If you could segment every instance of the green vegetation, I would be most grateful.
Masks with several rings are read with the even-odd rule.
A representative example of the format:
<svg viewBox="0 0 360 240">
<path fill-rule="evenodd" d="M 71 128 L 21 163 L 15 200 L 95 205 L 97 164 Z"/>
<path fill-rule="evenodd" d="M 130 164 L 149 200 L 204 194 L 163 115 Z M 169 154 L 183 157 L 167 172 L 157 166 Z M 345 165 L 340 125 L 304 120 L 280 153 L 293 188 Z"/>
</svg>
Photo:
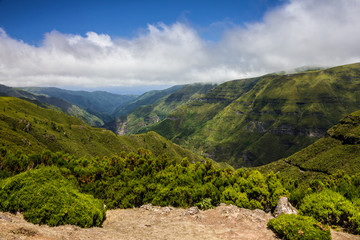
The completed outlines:
<svg viewBox="0 0 360 240">
<path fill-rule="evenodd" d="M 191 162 L 204 161 L 204 159 L 172 143 L 154 132 L 139 135 L 123 136 L 118 136 L 108 130 L 90 127 L 78 118 L 69 116 L 61 112 L 42 108 L 36 105 L 20 99 L 9 97 L 0 97 L 0 103 L 1 107 L 0 112 L 0 146 L 6 146 L 7 149 L 15 152 L 19 149 L 26 153 L 39 153 L 47 149 L 56 152 L 60 151 L 80 157 L 98 157 L 118 155 L 123 151 L 127 152 L 136 152 L 138 148 L 142 147 L 150 150 L 155 154 L 161 154 L 165 153 L 179 161 L 185 157 Z"/>
<path fill-rule="evenodd" d="M 328 130 L 325 137 L 320 139 L 311 145 L 303 149 L 289 157 L 258 168 L 257 169 L 264 173 L 273 171 L 276 172 L 280 172 L 282 176 L 297 179 L 301 182 L 304 181 L 310 181 L 313 179 L 323 179 L 328 175 L 337 173 L 339 171 L 343 171 L 348 174 L 357 174 L 360 170 L 360 118 L 360 111 L 356 111 L 341 120 L 339 123 Z"/>
<path fill-rule="evenodd" d="M 347 199 L 339 193 L 326 189 L 326 190 L 306 196 L 303 200 L 303 202 L 300 207 L 300 214 L 312 216 L 319 221 L 329 224 L 334 225 L 341 226 L 353 231 L 353 232 L 360 233 L 360 217 L 359 210 L 351 201 Z"/>
<path fill-rule="evenodd" d="M 47 224 L 51 226 L 55 226 L 65 224 L 77 225 L 83 227 L 100 226 L 105 218 L 105 210 L 101 201 L 95 199 L 90 195 L 81 193 L 74 187 L 72 183 L 62 176 L 58 167 L 42 167 L 35 170 L 27 171 L 1 181 L 0 182 L 0 207 L 1 211 L 7 211 L 15 213 L 19 211 L 23 213 L 25 219 L 36 224 Z"/>
<path fill-rule="evenodd" d="M 284 214 L 276 218 L 272 219 L 268 222 L 268 227 L 274 231 L 281 239 L 292 240 L 311 240 L 315 239 L 320 240 L 330 240 L 331 238 L 329 227 L 318 222 L 311 217 L 297 215 L 291 214 Z"/>
<path fill-rule="evenodd" d="M 211 161 L 202 163 L 191 164 L 185 157 L 180 163 L 166 155 L 154 156 L 149 150 L 139 149 L 136 153 L 122 154 L 117 156 L 98 158 L 78 158 L 68 154 L 46 151 L 41 154 L 24 154 L 20 152 L 13 153 L 2 147 L 0 151 L 0 180 L 0 210 L 14 212 L 19 211 L 24 213 L 25 218 L 34 223 L 45 223 L 52 226 L 62 224 L 74 224 L 85 227 L 101 224 L 104 218 L 103 204 L 89 195 L 102 200 L 108 208 L 125 208 L 138 207 L 147 203 L 162 206 L 187 207 L 196 205 L 203 209 L 208 209 L 222 202 L 252 209 L 258 208 L 268 211 L 275 208 L 279 197 L 290 194 L 283 186 L 279 177 L 274 174 L 263 175 L 257 171 L 253 171 L 241 169 L 235 171 L 229 168 L 221 170 L 215 168 Z"/>
<path fill-rule="evenodd" d="M 147 131 L 148 128 L 157 123 L 165 119 L 173 110 L 198 98 L 216 86 L 212 84 L 190 84 L 183 86 L 176 86 L 172 88 L 156 92 L 150 92 L 141 96 L 132 103 L 125 106 L 123 106 L 122 115 L 128 113 L 127 115 L 117 119 L 111 126 L 105 126 L 113 131 L 119 133 L 120 135 L 135 134 Z"/>
<path fill-rule="evenodd" d="M 168 115 L 165 120 L 150 128 L 165 137 L 186 148 L 218 161 L 225 161 L 235 167 L 246 166 L 259 166 L 288 156 L 313 143 L 325 134 L 326 130 L 335 124 L 346 115 L 357 110 L 360 102 L 360 64 L 353 64 L 322 70 L 317 70 L 287 75 L 283 74 L 270 74 L 257 78 L 232 81 L 221 84 L 201 97 L 185 105 L 179 107 Z"/>
<path fill-rule="evenodd" d="M 202 210 L 206 210 L 214 208 L 213 204 L 212 206 L 212 200 L 210 198 L 207 198 L 203 199 L 199 202 L 194 205 L 196 206 L 200 209 Z"/>
<path fill-rule="evenodd" d="M 222 202 L 252 209 L 257 208 L 267 210 L 275 208 L 279 197 L 289 194 L 276 174 L 263 175 L 257 171 L 252 171 L 241 169 L 235 171 L 229 168 L 222 170 L 215 168 L 211 161 L 206 161 L 203 165 L 199 162 L 192 164 L 185 158 L 178 164 L 175 158 L 170 158 L 166 155 L 153 156 L 149 150 L 139 149 L 136 153 L 122 154 L 117 156 L 98 158 L 77 158 L 68 154 L 45 152 L 41 154 L 28 155 L 18 152 L 14 154 L 2 148 L 0 157 L 0 177 L 7 178 L 25 171 L 43 166 L 55 166 L 61 168 L 62 174 L 79 186 L 82 192 L 91 194 L 95 197 L 104 201 L 108 208 L 121 208 L 138 207 L 146 203 L 163 206 L 187 207 L 199 204 L 205 208 L 217 205 Z"/>
<path fill-rule="evenodd" d="M 166 96 L 175 92 L 184 87 L 183 85 L 178 85 L 162 90 L 155 90 L 147 92 L 139 96 L 130 102 L 122 106 L 120 106 L 116 109 L 114 110 L 113 115 L 115 117 L 123 117 L 134 111 L 136 109 L 141 106 L 148 105 L 150 105 L 156 102 L 162 98 Z"/>
<path fill-rule="evenodd" d="M 182 148 L 154 132 L 127 136 L 118 136 L 108 130 L 90 127 L 81 120 L 13 97 L 0 97 L 0 211 L 21 212 L 31 222 L 50 225 L 73 224 L 83 227 L 100 226 L 105 218 L 104 203 L 108 209 L 138 207 L 147 203 L 163 206 L 185 207 L 196 206 L 203 210 L 212 208 L 221 203 L 231 204 L 250 209 L 262 209 L 268 212 L 274 210 L 280 196 L 287 196 L 299 210 L 299 216 L 284 215 L 269 222 L 269 226 L 283 239 L 329 239 L 329 228 L 323 224 L 340 226 L 353 233 L 360 233 L 360 151 L 360 111 L 352 113 L 326 132 L 326 136 L 291 156 L 256 169 L 233 169 L 198 156 L 190 151 Z M 297 149 L 309 144 L 325 133 L 325 129 L 345 113 L 358 106 L 359 63 L 326 70 L 317 70 L 291 75 L 269 75 L 258 78 L 227 82 L 209 91 L 210 86 L 200 85 L 198 91 L 181 87 L 152 105 L 139 108 L 128 116 L 156 116 L 166 119 L 152 128 L 169 138 L 200 153 L 236 165 L 256 165 L 288 155 Z M 143 124 L 135 118 L 128 126 L 134 129 Z M 150 99 L 157 99 L 158 94 L 150 95 Z M 138 130 L 146 130 L 146 124 Z"/>
<path fill-rule="evenodd" d="M 77 106 L 72 104 L 61 98 L 47 96 L 43 95 L 39 95 L 35 94 L 19 89 L 8 87 L 0 84 L 0 96 L 10 96 L 20 98 L 36 104 L 41 107 L 54 110 L 62 111 L 72 116 L 78 117 L 87 123 L 92 126 L 96 126 L 98 127 L 103 125 L 105 123 L 101 119 L 96 116 L 91 114 L 85 110 Z"/>
</svg>

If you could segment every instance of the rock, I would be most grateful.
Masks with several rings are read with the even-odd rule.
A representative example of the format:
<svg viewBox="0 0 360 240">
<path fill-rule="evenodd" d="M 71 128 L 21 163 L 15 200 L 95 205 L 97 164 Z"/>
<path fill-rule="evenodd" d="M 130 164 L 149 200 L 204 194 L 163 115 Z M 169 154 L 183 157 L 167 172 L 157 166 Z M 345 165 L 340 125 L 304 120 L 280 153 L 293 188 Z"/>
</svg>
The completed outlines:
<svg viewBox="0 0 360 240">
<path fill-rule="evenodd" d="M 8 217 L 3 215 L 0 213 L 0 219 L 1 219 L 8 222 L 12 222 L 12 219 Z"/>
<path fill-rule="evenodd" d="M 168 213 L 172 210 L 174 209 L 171 207 L 165 207 L 155 206 L 150 203 L 147 204 L 143 205 L 140 208 L 147 210 L 149 210 L 157 213 L 164 214 Z"/>
<path fill-rule="evenodd" d="M 163 207 L 162 209 L 162 213 L 169 213 L 172 209 L 169 207 Z"/>
<path fill-rule="evenodd" d="M 150 203 L 146 204 L 145 204 L 140 207 L 141 208 L 146 209 L 144 210 L 149 210 L 153 209 L 153 205 Z"/>
<path fill-rule="evenodd" d="M 281 215 L 282 214 L 297 214 L 298 212 L 298 210 L 294 207 L 292 206 L 287 197 L 281 197 L 279 200 L 278 204 L 275 209 L 274 214 L 275 217 L 277 217 Z"/>
<path fill-rule="evenodd" d="M 199 213 L 199 211 L 198 207 L 191 207 L 183 214 L 186 215 L 194 215 Z"/>
</svg>

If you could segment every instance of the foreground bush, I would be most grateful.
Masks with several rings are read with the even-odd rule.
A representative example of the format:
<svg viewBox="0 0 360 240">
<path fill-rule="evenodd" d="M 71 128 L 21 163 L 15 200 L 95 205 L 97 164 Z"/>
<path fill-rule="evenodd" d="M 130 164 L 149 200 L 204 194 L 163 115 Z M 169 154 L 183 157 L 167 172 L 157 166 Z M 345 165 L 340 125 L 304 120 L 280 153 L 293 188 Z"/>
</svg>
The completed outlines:
<svg viewBox="0 0 360 240">
<path fill-rule="evenodd" d="M 223 202 L 241 207 L 269 211 L 274 210 L 280 197 L 285 196 L 289 197 L 289 193 L 282 184 L 281 179 L 277 174 L 272 173 L 265 175 L 256 170 L 242 169 L 234 170 L 230 168 L 224 169 L 216 169 L 210 159 L 202 163 L 198 162 L 192 165 L 185 157 L 179 164 L 175 158 L 168 155 L 162 155 L 156 156 L 146 149 L 138 149 L 137 153 L 122 153 L 118 156 L 98 158 L 78 158 L 68 154 L 45 151 L 41 154 L 33 154 L 27 155 L 17 151 L 16 155 L 5 150 L 2 155 L 0 147 L 0 178 L 6 178 L 14 176 L 19 173 L 42 166 L 55 166 L 61 168 L 62 174 L 77 186 L 79 186 L 80 191 L 94 196 L 95 198 L 103 200 L 108 208 L 127 208 L 138 207 L 149 202 L 154 205 L 180 207 L 185 208 L 199 204 L 201 209 L 217 205 Z M 205 201 L 203 199 L 211 199 L 211 204 Z"/>
<path fill-rule="evenodd" d="M 311 240 L 315 239 L 320 240 L 326 240 L 331 239 L 330 231 L 328 226 L 323 225 L 311 217 L 297 215 L 291 214 L 283 214 L 278 217 L 270 220 L 268 223 L 268 227 L 274 231 L 281 239 L 294 240 Z"/>
<path fill-rule="evenodd" d="M 6 179 L 0 182 L 0 210 L 14 213 L 18 211 L 23 213 L 25 219 L 36 224 L 47 224 L 51 226 L 66 224 L 76 225 L 82 227 L 100 226 L 104 220 L 105 216 L 105 210 L 102 202 L 89 195 L 80 193 L 70 182 L 61 175 L 60 170 L 56 167 L 44 167 L 39 169 L 25 172 Z"/>
<path fill-rule="evenodd" d="M 325 190 L 319 193 L 314 193 L 305 197 L 299 209 L 302 214 L 312 216 L 319 221 L 321 221 L 333 225 L 338 225 L 346 228 L 351 231 L 359 233 L 360 231 L 360 217 L 358 208 L 354 204 L 339 193 L 329 190 Z"/>
</svg>

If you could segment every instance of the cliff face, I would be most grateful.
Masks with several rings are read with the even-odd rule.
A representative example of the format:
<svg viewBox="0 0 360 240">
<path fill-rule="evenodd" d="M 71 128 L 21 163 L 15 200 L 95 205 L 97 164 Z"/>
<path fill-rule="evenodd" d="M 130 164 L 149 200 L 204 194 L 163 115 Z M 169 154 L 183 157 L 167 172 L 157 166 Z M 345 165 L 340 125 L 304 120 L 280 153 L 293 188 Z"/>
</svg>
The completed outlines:
<svg viewBox="0 0 360 240">
<path fill-rule="evenodd" d="M 321 137 L 325 136 L 326 131 L 343 117 L 358 109 L 360 101 L 360 63 L 323 70 L 312 71 L 294 74 L 270 74 L 258 78 L 239 80 L 227 82 L 218 86 L 200 98 L 178 109 L 172 113 L 163 121 L 151 129 L 172 140 L 179 144 L 210 157 L 218 161 L 226 161 L 236 167 L 245 166 L 259 166 L 290 155 L 314 142 Z"/>
<path fill-rule="evenodd" d="M 262 172 L 267 173 L 271 171 L 276 172 L 280 172 L 281 175 L 302 181 L 309 181 L 312 179 L 321 178 L 330 174 L 336 174 L 339 170 L 351 175 L 359 173 L 360 169 L 360 110 L 353 113 L 340 120 L 339 123 L 332 127 L 326 132 L 325 136 L 309 146 L 294 154 L 288 157 L 260 167 L 257 169 Z"/>
</svg>

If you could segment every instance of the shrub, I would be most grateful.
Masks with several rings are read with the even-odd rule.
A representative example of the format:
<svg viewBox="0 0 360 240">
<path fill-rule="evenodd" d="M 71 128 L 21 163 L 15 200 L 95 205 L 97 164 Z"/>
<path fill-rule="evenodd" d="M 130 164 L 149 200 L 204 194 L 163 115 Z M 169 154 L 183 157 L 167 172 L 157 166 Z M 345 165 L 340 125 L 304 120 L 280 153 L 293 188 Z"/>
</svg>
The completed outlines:
<svg viewBox="0 0 360 240">
<path fill-rule="evenodd" d="M 323 225 L 311 217 L 297 215 L 291 214 L 283 214 L 278 217 L 270 220 L 268 223 L 268 227 L 276 233 L 279 237 L 283 239 L 294 240 L 311 240 L 315 239 L 320 240 L 324 240 L 331 239 L 330 231 L 328 226 Z"/>
<path fill-rule="evenodd" d="M 194 205 L 196 206 L 200 209 L 202 210 L 206 210 L 214 208 L 214 207 L 211 202 L 212 200 L 210 198 L 207 198 L 203 199 L 199 202 Z"/>
<path fill-rule="evenodd" d="M 343 227 L 347 228 L 352 231 L 359 232 L 358 230 L 360 226 L 358 208 L 354 204 L 339 193 L 329 190 L 325 190 L 319 193 L 314 193 L 309 195 L 304 198 L 299 210 L 301 214 L 312 216 L 319 221 L 320 221 L 334 225 L 339 225 Z"/>
<path fill-rule="evenodd" d="M 0 210 L 4 211 L 15 212 L 19 211 L 23 213 L 25 219 L 36 224 L 46 224 L 53 226 L 67 224 L 77 225 L 81 227 L 101 226 L 105 218 L 105 210 L 102 202 L 89 195 L 80 193 L 68 180 L 61 175 L 60 170 L 56 167 L 44 167 L 36 170 L 28 171 L 22 173 L 6 179 L 0 182 Z"/>
</svg>

